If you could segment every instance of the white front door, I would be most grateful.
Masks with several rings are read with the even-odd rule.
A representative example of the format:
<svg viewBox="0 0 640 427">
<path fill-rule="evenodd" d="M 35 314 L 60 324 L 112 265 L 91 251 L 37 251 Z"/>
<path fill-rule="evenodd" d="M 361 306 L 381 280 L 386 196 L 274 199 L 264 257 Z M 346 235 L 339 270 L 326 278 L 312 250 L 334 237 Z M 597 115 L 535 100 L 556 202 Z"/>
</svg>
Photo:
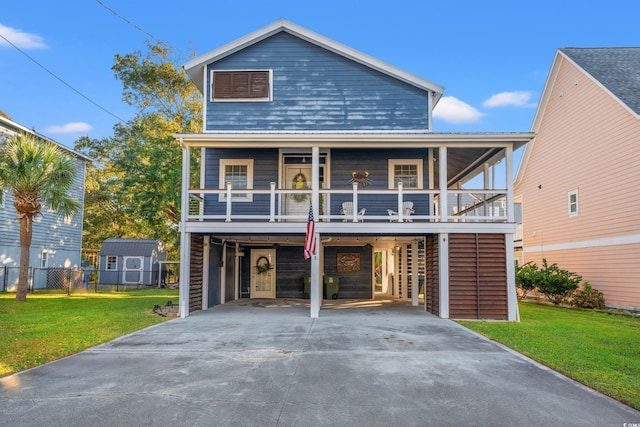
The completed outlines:
<svg viewBox="0 0 640 427">
<path fill-rule="evenodd" d="M 123 283 L 131 284 L 134 283 L 138 284 L 142 284 L 143 266 L 144 257 L 123 257 Z"/>
<path fill-rule="evenodd" d="M 286 189 L 308 190 L 312 188 L 312 168 L 310 164 L 300 164 L 298 165 L 285 165 L 285 172 L 284 176 Z M 306 221 L 309 212 L 310 194 L 301 193 L 287 194 L 284 210 L 286 215 L 301 215 L 305 217 L 297 221 Z"/>
<path fill-rule="evenodd" d="M 250 298 L 265 298 L 276 299 L 276 270 L 275 249 L 251 249 L 251 283 Z"/>
</svg>

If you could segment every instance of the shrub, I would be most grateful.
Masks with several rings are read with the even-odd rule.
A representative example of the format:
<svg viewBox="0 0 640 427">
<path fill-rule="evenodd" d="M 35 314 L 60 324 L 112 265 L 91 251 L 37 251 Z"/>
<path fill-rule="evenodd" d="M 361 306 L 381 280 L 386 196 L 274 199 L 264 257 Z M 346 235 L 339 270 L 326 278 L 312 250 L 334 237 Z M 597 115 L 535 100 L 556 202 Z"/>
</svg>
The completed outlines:
<svg viewBox="0 0 640 427">
<path fill-rule="evenodd" d="M 582 279 L 582 277 L 576 273 L 561 269 L 555 263 L 549 266 L 546 259 L 543 259 L 543 268 L 538 271 L 536 283 L 538 291 L 544 295 L 548 300 L 557 305 L 561 303 L 577 289 Z"/>
<path fill-rule="evenodd" d="M 535 289 L 536 285 L 537 277 L 539 273 L 537 265 L 531 261 L 528 262 L 521 267 L 516 260 L 515 267 L 515 281 L 516 285 L 520 290 L 521 297 L 526 296 L 527 292 Z"/>
<path fill-rule="evenodd" d="M 595 289 L 587 282 L 585 282 L 583 288 L 577 290 L 573 295 L 571 303 L 574 306 L 582 308 L 596 309 L 600 309 L 605 308 L 605 300 L 603 294 L 599 290 Z"/>
</svg>

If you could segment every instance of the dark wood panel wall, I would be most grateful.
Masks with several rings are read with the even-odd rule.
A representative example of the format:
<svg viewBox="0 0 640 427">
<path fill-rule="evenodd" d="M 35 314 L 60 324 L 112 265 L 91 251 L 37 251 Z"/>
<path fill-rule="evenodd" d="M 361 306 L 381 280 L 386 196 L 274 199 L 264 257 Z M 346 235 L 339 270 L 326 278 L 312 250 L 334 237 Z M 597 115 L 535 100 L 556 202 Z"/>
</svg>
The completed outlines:
<svg viewBox="0 0 640 427">
<path fill-rule="evenodd" d="M 190 269 L 189 288 L 189 312 L 198 311 L 202 309 L 202 305 L 203 267 L 203 244 L 204 238 L 202 235 L 192 234 L 191 235 Z"/>
<path fill-rule="evenodd" d="M 439 258 L 438 254 L 439 242 L 439 235 L 427 235 L 425 241 L 425 295 L 426 311 L 439 317 Z"/>
<path fill-rule="evenodd" d="M 449 313 L 451 318 L 482 319 L 497 319 L 504 320 L 508 318 L 506 261 L 505 238 L 504 234 L 486 234 L 471 233 L 467 234 L 449 234 Z"/>
</svg>

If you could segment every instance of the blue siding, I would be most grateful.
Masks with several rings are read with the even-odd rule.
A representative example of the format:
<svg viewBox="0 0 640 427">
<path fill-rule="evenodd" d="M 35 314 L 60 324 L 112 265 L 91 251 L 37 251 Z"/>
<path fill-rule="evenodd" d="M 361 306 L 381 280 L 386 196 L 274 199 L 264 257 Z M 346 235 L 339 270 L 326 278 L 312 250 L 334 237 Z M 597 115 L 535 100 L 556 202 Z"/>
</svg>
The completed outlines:
<svg viewBox="0 0 640 427">
<path fill-rule="evenodd" d="M 366 169 L 369 173 L 370 184 L 362 189 L 388 189 L 388 159 L 423 159 L 423 188 L 429 188 L 428 180 L 427 149 L 422 150 L 404 149 L 331 149 L 331 187 L 335 189 L 346 188 L 351 188 L 352 184 L 350 182 L 352 172 L 356 170 L 361 171 Z M 377 194 L 373 195 L 359 194 L 358 199 L 359 208 L 366 208 L 366 215 L 387 215 L 387 209 L 397 210 L 397 194 L 383 195 Z M 428 215 L 428 195 L 424 194 L 419 197 L 410 197 L 405 194 L 405 201 L 413 201 L 416 214 L 421 215 Z M 338 214 L 343 202 L 353 200 L 350 194 L 331 195 L 331 214 Z"/>
<path fill-rule="evenodd" d="M 429 101 L 427 92 L 286 33 L 279 33 L 209 65 L 206 79 L 210 80 L 210 70 L 273 69 L 273 102 L 211 102 L 207 94 L 206 130 L 424 130 L 428 128 Z M 208 80 L 207 92 L 211 85 Z"/>
<path fill-rule="evenodd" d="M 253 184 L 254 189 L 270 189 L 270 182 L 278 182 L 278 149 L 212 149 L 208 148 L 206 152 L 205 188 L 219 188 L 220 159 L 254 159 Z M 233 204 L 233 213 L 241 215 L 256 214 L 269 214 L 270 203 L 268 194 L 255 194 L 252 202 L 237 202 Z M 226 203 L 218 201 L 218 195 L 211 195 L 206 197 L 205 204 L 205 215 L 220 215 L 226 213 Z"/>
</svg>

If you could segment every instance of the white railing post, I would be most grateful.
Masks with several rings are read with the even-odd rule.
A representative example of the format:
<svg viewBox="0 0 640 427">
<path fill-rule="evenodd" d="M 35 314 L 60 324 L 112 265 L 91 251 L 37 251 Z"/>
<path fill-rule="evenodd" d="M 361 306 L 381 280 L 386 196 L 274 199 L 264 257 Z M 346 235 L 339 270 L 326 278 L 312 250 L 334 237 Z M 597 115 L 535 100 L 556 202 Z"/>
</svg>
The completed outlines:
<svg viewBox="0 0 640 427">
<path fill-rule="evenodd" d="M 403 184 L 402 182 L 398 182 L 398 222 L 403 222 L 404 209 L 403 208 Z"/>
<path fill-rule="evenodd" d="M 276 183 L 274 182 L 270 182 L 270 217 L 269 222 L 275 222 L 275 191 Z"/>
<path fill-rule="evenodd" d="M 226 217 L 225 222 L 231 222 L 232 203 L 232 183 L 233 182 L 229 181 L 226 184 Z"/>
<path fill-rule="evenodd" d="M 358 214 L 358 192 L 357 194 L 358 188 L 358 183 L 353 183 L 353 197 L 352 201 L 353 205 L 353 210 L 352 215 L 353 213 L 353 218 L 352 222 L 358 222 L 357 216 Z"/>
</svg>

